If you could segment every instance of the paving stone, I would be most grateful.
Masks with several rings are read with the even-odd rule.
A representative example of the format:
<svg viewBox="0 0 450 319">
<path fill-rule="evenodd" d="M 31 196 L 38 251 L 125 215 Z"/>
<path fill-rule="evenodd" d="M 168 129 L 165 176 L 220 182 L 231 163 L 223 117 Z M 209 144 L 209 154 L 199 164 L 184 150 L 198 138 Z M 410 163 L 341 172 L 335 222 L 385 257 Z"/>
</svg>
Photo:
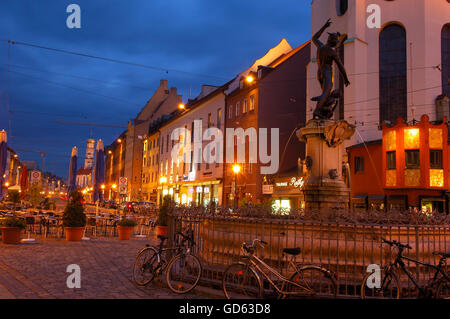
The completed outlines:
<svg viewBox="0 0 450 319">
<path fill-rule="evenodd" d="M 91 241 L 73 242 L 67 242 L 62 239 L 38 239 L 36 244 L 0 245 L 0 298 L 61 298 L 65 299 L 92 298 L 188 298 L 196 299 L 205 297 L 193 292 L 186 295 L 173 294 L 164 284 L 151 284 L 146 287 L 138 287 L 132 281 L 132 269 L 137 253 L 147 244 L 155 244 L 154 238 L 140 239 L 134 239 L 127 241 L 120 241 L 115 238 L 95 238 L 91 237 Z M 81 289 L 69 289 L 66 284 L 67 277 L 71 274 L 66 272 L 67 266 L 71 264 L 78 264 L 81 269 Z"/>
</svg>

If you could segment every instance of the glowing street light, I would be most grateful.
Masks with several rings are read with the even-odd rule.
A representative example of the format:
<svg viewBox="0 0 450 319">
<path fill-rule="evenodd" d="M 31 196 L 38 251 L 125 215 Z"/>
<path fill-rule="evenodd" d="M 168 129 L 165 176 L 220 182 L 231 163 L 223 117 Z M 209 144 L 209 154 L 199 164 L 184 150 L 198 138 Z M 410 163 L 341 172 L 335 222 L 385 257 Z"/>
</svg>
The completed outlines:
<svg viewBox="0 0 450 319">
<path fill-rule="evenodd" d="M 234 200 L 235 204 L 234 205 L 236 210 L 237 206 L 237 176 L 239 173 L 241 169 L 240 165 L 236 164 L 232 167 L 234 174 L 235 172 L 234 188 L 235 192 L 234 196 Z"/>
<path fill-rule="evenodd" d="M 113 189 L 116 189 L 117 187 L 116 183 L 115 185 L 114 183 L 112 186 Z"/>
<path fill-rule="evenodd" d="M 101 189 L 105 190 L 103 189 L 105 189 L 105 185 L 103 183 L 101 186 Z"/>
<path fill-rule="evenodd" d="M 253 83 L 254 79 L 255 78 L 251 75 L 247 76 L 246 79 L 247 83 Z"/>
<path fill-rule="evenodd" d="M 182 104 L 182 103 L 178 105 L 178 108 L 182 110 L 186 109 L 185 108 L 185 104 Z"/>
<path fill-rule="evenodd" d="M 120 139 L 117 139 L 117 142 L 120 143 L 122 142 L 122 139 L 118 138 Z"/>
<path fill-rule="evenodd" d="M 9 182 L 5 182 L 4 186 L 5 185 L 7 187 L 9 187 Z"/>
</svg>

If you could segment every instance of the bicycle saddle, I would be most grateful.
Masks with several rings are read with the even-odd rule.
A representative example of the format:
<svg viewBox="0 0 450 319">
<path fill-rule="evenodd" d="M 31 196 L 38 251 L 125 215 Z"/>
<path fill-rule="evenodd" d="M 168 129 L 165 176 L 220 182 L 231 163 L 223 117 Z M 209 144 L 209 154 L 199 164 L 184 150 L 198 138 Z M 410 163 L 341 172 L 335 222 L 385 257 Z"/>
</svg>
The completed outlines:
<svg viewBox="0 0 450 319">
<path fill-rule="evenodd" d="M 450 258 L 450 253 L 442 252 L 436 252 L 436 251 L 432 253 L 435 255 L 440 255 L 442 257 L 446 258 Z"/>
<path fill-rule="evenodd" d="M 296 255 L 300 254 L 301 250 L 300 248 L 285 248 L 284 250 L 283 248 L 283 253 L 287 253 L 286 254 L 297 256 Z"/>
</svg>

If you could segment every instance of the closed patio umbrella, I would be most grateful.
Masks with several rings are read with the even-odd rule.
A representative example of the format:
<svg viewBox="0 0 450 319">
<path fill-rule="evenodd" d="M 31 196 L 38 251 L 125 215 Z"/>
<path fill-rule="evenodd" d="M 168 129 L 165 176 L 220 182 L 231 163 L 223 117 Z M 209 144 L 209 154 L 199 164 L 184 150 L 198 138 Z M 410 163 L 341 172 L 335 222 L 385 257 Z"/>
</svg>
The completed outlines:
<svg viewBox="0 0 450 319">
<path fill-rule="evenodd" d="M 22 198 L 25 198 L 26 191 L 28 186 L 28 173 L 27 166 L 25 165 L 23 165 L 21 173 L 20 181 L 20 185 Z"/>
<path fill-rule="evenodd" d="M 7 151 L 7 136 L 6 132 L 4 130 L 0 131 L 0 201 L 3 199 L 6 193 L 6 187 L 4 187 L 4 185 L 6 181 L 4 176 L 6 171 Z"/>
<path fill-rule="evenodd" d="M 68 192 L 69 196 L 72 191 L 76 190 L 76 180 L 77 164 L 77 160 L 78 154 L 77 147 L 73 147 L 72 150 L 69 168 L 68 183 Z"/>
<path fill-rule="evenodd" d="M 105 178 L 105 169 L 104 148 L 103 143 L 101 139 L 97 143 L 94 168 L 93 177 L 93 201 L 95 202 L 99 201 L 103 201 L 103 196 L 101 186 L 104 182 Z"/>
</svg>

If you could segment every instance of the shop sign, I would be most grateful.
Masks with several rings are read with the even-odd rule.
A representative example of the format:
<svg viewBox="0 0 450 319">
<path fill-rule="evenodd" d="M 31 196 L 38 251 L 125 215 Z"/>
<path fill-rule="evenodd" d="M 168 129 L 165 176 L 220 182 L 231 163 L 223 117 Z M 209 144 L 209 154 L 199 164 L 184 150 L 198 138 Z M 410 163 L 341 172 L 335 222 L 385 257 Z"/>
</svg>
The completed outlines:
<svg viewBox="0 0 450 319">
<path fill-rule="evenodd" d="M 298 179 L 296 177 L 292 177 L 290 184 L 290 185 L 295 187 L 302 188 L 304 185 L 304 181 L 303 177 L 302 177 Z"/>
<path fill-rule="evenodd" d="M 278 182 L 274 185 L 276 185 L 276 187 L 286 187 L 288 186 L 288 182 Z"/>
<path fill-rule="evenodd" d="M 204 189 L 204 193 L 209 193 L 209 187 L 205 187 Z"/>
<path fill-rule="evenodd" d="M 202 193 L 203 191 L 203 190 L 201 186 L 197 186 L 196 188 L 196 192 L 198 193 Z"/>
<path fill-rule="evenodd" d="M 193 187 L 189 187 L 189 191 L 188 189 L 189 193 L 194 193 L 194 188 Z"/>
<path fill-rule="evenodd" d="M 273 194 L 273 185 L 267 184 L 266 185 L 262 185 L 262 193 L 265 194 Z"/>
</svg>

